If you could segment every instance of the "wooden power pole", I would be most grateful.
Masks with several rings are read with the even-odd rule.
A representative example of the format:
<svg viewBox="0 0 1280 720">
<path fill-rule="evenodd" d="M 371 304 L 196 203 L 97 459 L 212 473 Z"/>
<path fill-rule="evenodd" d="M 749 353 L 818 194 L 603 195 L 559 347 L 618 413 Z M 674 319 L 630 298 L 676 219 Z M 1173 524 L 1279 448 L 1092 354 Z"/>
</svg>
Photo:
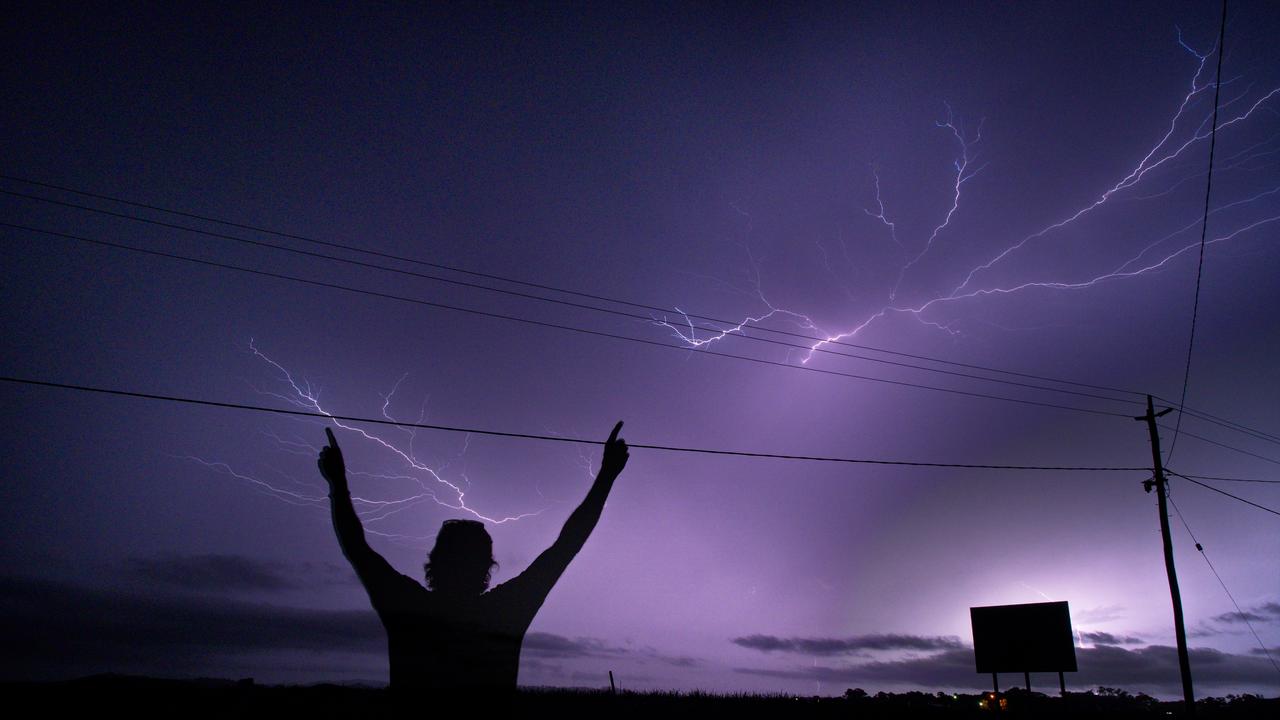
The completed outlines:
<svg viewBox="0 0 1280 720">
<path fill-rule="evenodd" d="M 1148 394 L 1146 415 L 1133 418 L 1148 424 L 1153 461 L 1154 477 L 1143 484 L 1148 493 L 1154 485 L 1157 494 L 1165 563 L 1172 601 L 1177 647 L 1187 717 L 1194 716 L 1195 708 L 1181 599 L 1176 573 L 1169 526 L 1166 495 L 1166 480 L 1162 461 L 1159 436 L 1156 419 L 1170 412 L 1173 408 L 1166 408 L 1158 413 L 1154 412 L 1152 397 Z"/>
</svg>

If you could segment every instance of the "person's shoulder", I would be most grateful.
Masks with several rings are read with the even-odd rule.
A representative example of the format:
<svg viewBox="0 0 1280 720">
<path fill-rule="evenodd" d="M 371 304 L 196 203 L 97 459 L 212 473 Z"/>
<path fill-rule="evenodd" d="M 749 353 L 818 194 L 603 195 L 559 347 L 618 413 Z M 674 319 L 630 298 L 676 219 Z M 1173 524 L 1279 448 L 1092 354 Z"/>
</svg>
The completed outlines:
<svg viewBox="0 0 1280 720">
<path fill-rule="evenodd" d="M 491 607 L 501 607 L 509 609 L 513 607 L 528 604 L 535 600 L 539 600 L 540 593 L 534 578 L 526 571 L 490 589 L 481 596 L 482 602 Z"/>
<path fill-rule="evenodd" d="M 429 597 L 433 595 L 421 582 L 411 577 L 401 573 L 399 576 L 399 582 L 404 591 L 420 595 L 425 597 Z"/>
<path fill-rule="evenodd" d="M 402 573 L 394 572 L 388 574 L 382 578 L 378 589 L 384 593 L 390 593 L 399 596 L 415 597 L 430 596 L 430 592 L 418 581 Z"/>
<path fill-rule="evenodd" d="M 515 596 L 520 595 L 522 584 L 517 576 L 495 586 L 489 589 L 480 596 L 481 603 L 487 605 L 499 605 L 509 601 Z"/>
</svg>

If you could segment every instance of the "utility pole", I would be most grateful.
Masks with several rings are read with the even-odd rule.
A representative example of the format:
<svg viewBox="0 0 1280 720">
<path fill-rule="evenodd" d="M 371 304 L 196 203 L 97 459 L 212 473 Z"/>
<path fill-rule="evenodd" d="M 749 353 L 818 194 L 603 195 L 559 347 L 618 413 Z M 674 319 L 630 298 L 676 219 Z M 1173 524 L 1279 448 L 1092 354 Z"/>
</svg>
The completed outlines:
<svg viewBox="0 0 1280 720">
<path fill-rule="evenodd" d="M 1172 602 L 1179 662 L 1187 717 L 1193 717 L 1195 712 L 1194 698 L 1180 593 L 1176 573 L 1169 526 L 1166 495 L 1166 481 L 1162 460 L 1156 419 L 1170 412 L 1173 408 L 1166 408 L 1158 413 L 1154 412 L 1152 397 L 1148 394 L 1146 414 L 1133 419 L 1147 422 L 1153 459 L 1153 478 L 1144 482 L 1144 488 L 1148 493 L 1155 487 L 1157 494 L 1165 563 Z"/>
</svg>

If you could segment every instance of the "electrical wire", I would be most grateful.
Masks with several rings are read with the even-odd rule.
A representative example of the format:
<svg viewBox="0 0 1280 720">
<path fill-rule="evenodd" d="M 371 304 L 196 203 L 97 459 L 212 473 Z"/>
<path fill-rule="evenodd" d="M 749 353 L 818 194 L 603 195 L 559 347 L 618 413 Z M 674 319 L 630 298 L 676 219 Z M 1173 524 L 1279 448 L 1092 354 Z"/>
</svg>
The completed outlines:
<svg viewBox="0 0 1280 720">
<path fill-rule="evenodd" d="M 690 348 L 618 334 L 487 311 L 352 287 L 344 285 L 244 267 L 75 235 L 0 221 L 0 226 L 49 235 L 71 240 L 239 272 L 430 307 L 526 324 L 682 351 L 691 352 Z M 701 354 L 802 371 L 952 394 L 1083 413 L 1116 417 L 1130 417 L 1126 414 L 1100 410 L 922 384 L 813 367 L 707 350 L 698 350 Z"/>
<path fill-rule="evenodd" d="M 418 272 L 345 258 L 174 224 L 1 189 L 0 193 L 61 206 L 103 214 L 114 217 L 282 251 L 304 256 L 366 268 L 380 270 L 426 280 L 618 316 L 650 323 L 656 322 L 653 317 L 573 302 L 441 277 Z M 1137 403 L 1133 400 L 1045 386 L 923 366 L 829 349 L 738 333 L 728 333 L 725 337 L 766 343 L 794 349 L 817 352 L 900 367 L 983 381 L 1128 404 Z M 697 329 L 721 332 L 721 328 L 699 327 Z"/>
<path fill-rule="evenodd" d="M 1171 474 L 1180 477 L 1190 482 L 1244 503 L 1275 515 L 1280 516 L 1280 511 L 1275 510 L 1232 494 L 1210 485 L 1182 474 L 1168 470 L 1165 471 Z"/>
<path fill-rule="evenodd" d="M 5 376 L 0 376 L 0 381 L 25 385 L 203 406 L 353 422 L 511 438 L 591 445 L 604 445 L 605 441 L 559 436 L 511 432 L 401 421 L 276 408 L 229 402 L 150 393 Z M 816 456 L 627 443 L 629 448 L 675 452 L 771 459 L 841 463 L 943 468 L 1075 472 L 1149 472 L 1149 468 L 1013 465 L 951 463 Z"/>
<path fill-rule="evenodd" d="M 1206 443 L 1210 444 L 1274 464 L 1280 465 L 1280 460 L 1278 460 L 1246 450 L 1182 430 L 1182 435 L 1196 439 Z M 1173 430 L 1168 425 L 1157 423 L 1160 428 L 1167 430 Z"/>
<path fill-rule="evenodd" d="M 736 322 L 662 306 L 631 301 L 437 263 L 417 258 L 372 250 L 353 245 L 328 241 L 197 213 L 190 212 L 7 174 L 0 173 L 2 179 L 133 207 L 295 240 L 315 245 L 333 248 L 506 283 L 662 313 L 671 313 L 720 325 L 737 326 Z M 1148 394 L 1141 391 L 1082 382 L 892 350 L 843 340 L 831 340 L 803 333 L 752 325 L 730 336 L 763 340 L 746 332 L 764 332 L 832 345 L 848 347 L 918 360 L 1024 378 L 1139 396 Z M 294 249 L 114 212 L 0 189 L 0 193 L 87 210 L 117 217 L 296 252 L 303 252 Z M 1261 439 L 1280 444 L 1280 436 L 1266 432 L 1195 409 L 1159 396 L 1153 396 L 1190 416 Z M 427 279 L 549 302 L 652 321 L 652 317 L 641 316 L 471 283 L 417 274 Z M 819 348 L 817 351 L 877 362 L 887 361 Z M 907 367 L 938 372 L 946 371 L 903 363 Z M 405 272 L 400 269 L 364 264 L 394 272 Z M 704 330 L 723 331 L 718 327 L 699 327 Z M 1052 392 L 1058 389 L 1027 385 Z M 960 374 L 975 379 L 985 378 Z M 1107 399 L 1124 402 L 1116 397 Z"/>
<path fill-rule="evenodd" d="M 1241 432 L 1258 438 L 1275 442 L 1280 442 L 1280 437 L 1233 421 L 1198 410 L 1179 405 L 1178 403 L 1154 394 L 1153 398 L 1159 400 L 1163 403 L 1191 416 L 1205 421 Z"/>
<path fill-rule="evenodd" d="M 1230 477 L 1196 475 L 1190 474 L 1186 474 L 1182 477 L 1204 480 L 1231 482 L 1258 483 L 1273 484 L 1280 484 L 1280 480 L 1258 479 L 1250 479 Z"/>
<path fill-rule="evenodd" d="M 661 312 L 732 326 L 734 322 L 660 306 L 639 303 L 480 272 L 313 238 L 122 198 L 0 173 L 0 179 L 18 182 L 135 207 L 350 251 L 555 292 Z M 746 334 L 746 330 L 769 332 L 827 344 L 851 347 L 920 360 L 1038 380 L 1131 394 L 1143 394 L 1138 391 L 1092 384 L 896 351 L 839 340 L 832 340 L 795 332 L 768 328 L 756 325 L 725 336 L 734 337 L 894 366 L 1045 391 L 1124 403 L 1132 402 L 1119 398 L 993 378 L 905 363 L 787 342 Z M 654 323 L 653 317 L 551 298 L 343 258 L 240 237 L 8 190 L 0 189 L 0 193 L 18 197 L 243 243 L 317 258 L 406 275 L 428 280 L 614 315 Z M 1278 436 L 1155 396 L 1192 417 L 1265 441 L 1280 444 Z M 721 332 L 724 328 L 695 326 L 702 330 Z"/>
<path fill-rule="evenodd" d="M 1217 62 L 1208 167 L 1202 227 L 1202 235 L 1200 243 L 1193 307 L 1184 377 L 1179 406 L 1185 403 L 1188 387 L 1194 343 L 1206 242 L 1215 152 L 1221 82 L 1221 73 L 1224 54 L 1225 30 L 1227 15 L 1227 1 L 1223 0 L 1217 52 L 1218 56 Z M 1171 462 L 1178 438 L 1183 414 L 1179 412 L 1174 429 L 1174 434 L 1166 458 Z"/>
<path fill-rule="evenodd" d="M 1249 629 L 1264 654 L 1279 674 L 1280 666 L 1272 656 L 1270 652 L 1239 605 L 1205 552 L 1202 544 L 1198 541 L 1187 522 L 1174 501 L 1170 493 L 1166 496 L 1192 540 L 1196 549 L 1202 556 L 1220 585 L 1231 601 L 1241 619 Z"/>
<path fill-rule="evenodd" d="M 493 274 L 360 247 L 353 245 L 321 240 L 306 236 L 165 207 L 1 173 L 0 179 L 18 182 L 149 210 L 304 242 L 432 268 L 610 303 L 663 313 L 674 314 L 721 325 L 736 326 L 737 322 L 703 314 L 682 311 L 675 308 L 626 300 Z M 1145 396 L 1145 392 L 961 362 L 856 343 L 845 340 L 832 340 L 803 333 L 752 325 L 750 330 L 777 334 L 807 340 L 965 368 L 1075 386 L 1140 396 Z M 16 195 L 22 194 L 9 191 L 0 191 Z"/>
</svg>

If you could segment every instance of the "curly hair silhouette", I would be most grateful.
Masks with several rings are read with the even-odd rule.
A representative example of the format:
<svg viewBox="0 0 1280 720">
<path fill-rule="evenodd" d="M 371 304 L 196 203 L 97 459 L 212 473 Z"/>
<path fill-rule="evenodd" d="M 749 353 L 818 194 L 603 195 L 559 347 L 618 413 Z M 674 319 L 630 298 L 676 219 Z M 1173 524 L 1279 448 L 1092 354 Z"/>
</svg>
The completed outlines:
<svg viewBox="0 0 1280 720">
<path fill-rule="evenodd" d="M 492 540 L 482 522 L 454 519 L 445 521 L 442 525 L 424 568 L 426 587 L 430 590 L 462 595 L 483 593 L 488 587 L 493 569 L 498 565 L 492 554 Z"/>
</svg>

